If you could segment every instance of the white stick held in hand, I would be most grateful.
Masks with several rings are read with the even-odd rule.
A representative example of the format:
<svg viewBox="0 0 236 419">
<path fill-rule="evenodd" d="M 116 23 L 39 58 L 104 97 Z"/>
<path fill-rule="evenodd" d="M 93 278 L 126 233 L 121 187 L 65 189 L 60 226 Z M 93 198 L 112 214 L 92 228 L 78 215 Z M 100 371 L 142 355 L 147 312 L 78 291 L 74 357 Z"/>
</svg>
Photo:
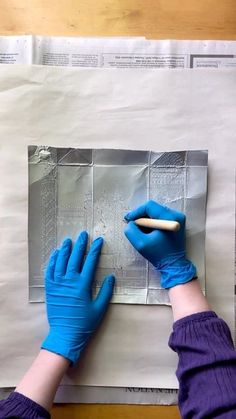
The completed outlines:
<svg viewBox="0 0 236 419">
<path fill-rule="evenodd" d="M 135 222 L 138 226 L 145 227 L 153 229 L 158 229 L 172 231 L 176 232 L 177 231 L 180 229 L 180 225 L 177 221 L 173 221 L 158 219 L 142 218 L 138 218 L 140 219 L 136 219 Z"/>
</svg>

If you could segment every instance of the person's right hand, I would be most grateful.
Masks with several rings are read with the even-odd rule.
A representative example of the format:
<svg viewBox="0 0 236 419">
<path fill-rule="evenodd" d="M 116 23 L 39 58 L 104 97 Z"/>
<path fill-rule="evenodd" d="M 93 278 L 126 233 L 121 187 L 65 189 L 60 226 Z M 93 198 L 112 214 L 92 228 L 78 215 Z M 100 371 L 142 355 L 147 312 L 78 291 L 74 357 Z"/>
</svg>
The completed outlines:
<svg viewBox="0 0 236 419">
<path fill-rule="evenodd" d="M 157 270 L 161 273 L 161 285 L 165 288 L 170 288 L 176 285 L 187 282 L 196 277 L 196 268 L 190 261 L 186 259 L 185 253 L 185 215 L 182 213 L 161 205 L 154 201 L 148 201 L 148 202 L 125 215 L 125 219 L 128 223 L 125 229 L 125 235 L 137 251 L 144 257 L 154 265 Z M 144 217 L 176 221 L 180 222 L 180 229 L 176 232 L 160 230 L 155 229 L 145 233 L 135 224 L 134 220 Z"/>
</svg>

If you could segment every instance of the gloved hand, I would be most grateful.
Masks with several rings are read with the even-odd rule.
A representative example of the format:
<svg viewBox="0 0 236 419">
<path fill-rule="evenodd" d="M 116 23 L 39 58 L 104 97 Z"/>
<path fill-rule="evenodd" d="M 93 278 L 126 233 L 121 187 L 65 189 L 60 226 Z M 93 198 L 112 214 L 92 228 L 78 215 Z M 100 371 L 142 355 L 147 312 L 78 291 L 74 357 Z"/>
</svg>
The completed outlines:
<svg viewBox="0 0 236 419">
<path fill-rule="evenodd" d="M 128 223 L 125 229 L 125 235 L 138 252 L 149 261 L 150 261 L 161 275 L 161 286 L 164 288 L 170 288 L 176 285 L 185 283 L 196 277 L 196 268 L 190 261 L 186 259 L 185 244 L 185 215 L 181 213 L 161 205 L 152 200 L 125 215 L 125 219 Z M 134 220 L 143 217 L 176 221 L 180 222 L 180 227 L 179 231 L 175 232 L 160 230 L 150 230 L 150 232 L 145 233 L 135 224 Z"/>
<path fill-rule="evenodd" d="M 47 266 L 45 282 L 47 311 L 48 320 L 50 328 L 48 335 L 42 344 L 42 348 L 60 355 L 68 359 L 74 364 L 79 358 L 91 335 L 95 330 L 99 324 L 107 308 L 112 295 L 115 278 L 111 275 L 105 279 L 96 299 L 92 301 L 92 296 L 91 287 L 103 242 L 101 237 L 96 239 L 92 244 L 84 263 L 84 259 L 87 245 L 88 235 L 84 230 L 79 236 L 72 251 L 72 243 L 70 239 L 65 239 L 60 249 L 55 251 L 52 255 Z"/>
</svg>

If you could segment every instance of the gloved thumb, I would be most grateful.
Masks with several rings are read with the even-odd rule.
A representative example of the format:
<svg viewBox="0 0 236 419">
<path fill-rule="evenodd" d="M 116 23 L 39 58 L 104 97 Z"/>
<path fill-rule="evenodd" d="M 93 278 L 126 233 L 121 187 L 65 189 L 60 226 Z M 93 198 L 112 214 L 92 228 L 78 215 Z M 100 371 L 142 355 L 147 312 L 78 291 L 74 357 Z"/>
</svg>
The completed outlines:
<svg viewBox="0 0 236 419">
<path fill-rule="evenodd" d="M 109 275 L 109 276 L 105 278 L 97 296 L 94 302 L 95 305 L 99 313 L 103 314 L 107 308 L 108 305 L 112 297 L 115 282 L 115 278 L 113 275 Z"/>
</svg>

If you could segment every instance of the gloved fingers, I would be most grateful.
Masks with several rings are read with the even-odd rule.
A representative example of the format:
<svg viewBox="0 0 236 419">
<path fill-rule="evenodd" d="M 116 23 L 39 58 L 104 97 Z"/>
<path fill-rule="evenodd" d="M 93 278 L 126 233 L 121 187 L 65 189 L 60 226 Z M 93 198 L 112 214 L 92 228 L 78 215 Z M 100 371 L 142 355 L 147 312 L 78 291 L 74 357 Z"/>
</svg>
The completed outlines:
<svg viewBox="0 0 236 419">
<path fill-rule="evenodd" d="M 145 233 L 141 231 L 139 227 L 136 225 L 134 221 L 130 221 L 127 225 L 124 231 L 125 234 L 128 239 L 135 249 L 141 253 L 142 253 L 142 251 L 148 247 L 152 247 L 156 246 L 161 245 L 161 244 L 165 238 L 166 234 L 168 234 L 171 232 L 167 232 L 160 230 L 154 230 L 149 233 Z"/>
<path fill-rule="evenodd" d="M 125 221 L 131 221 L 140 218 L 144 217 L 157 218 L 157 219 L 162 217 L 161 216 L 165 213 L 167 208 L 154 201 L 150 200 L 148 201 L 142 205 L 126 214 L 124 218 L 127 220 Z"/>
<path fill-rule="evenodd" d="M 88 233 L 86 231 L 82 231 L 79 235 L 74 246 L 69 259 L 67 266 L 67 273 L 71 272 L 74 273 L 80 273 L 82 269 L 83 262 L 87 246 L 88 237 Z"/>
<path fill-rule="evenodd" d="M 65 275 L 67 267 L 67 264 L 71 253 L 71 249 L 72 245 L 71 239 L 68 238 L 63 241 L 63 242 L 60 249 L 59 248 L 58 256 L 56 262 L 55 268 L 54 277 L 59 279 Z"/>
<path fill-rule="evenodd" d="M 147 205 L 146 206 L 147 215 L 151 218 L 162 219 L 172 221 L 176 221 L 180 222 L 181 225 L 184 225 L 185 221 L 185 214 L 183 214 L 183 213 L 168 207 L 164 205 L 162 205 L 154 201 L 148 201 Z"/>
<path fill-rule="evenodd" d="M 134 221 L 130 221 L 127 225 L 124 231 L 125 234 L 128 239 L 135 249 L 136 247 L 137 251 L 139 248 L 143 246 L 143 242 L 144 242 L 146 238 L 146 234 L 141 231 Z"/>
<path fill-rule="evenodd" d="M 101 236 L 92 242 L 91 246 L 85 261 L 84 264 L 82 271 L 83 276 L 85 279 L 85 286 L 90 289 L 93 280 L 98 262 L 100 256 L 101 250 L 103 244 L 103 240 Z"/>
<path fill-rule="evenodd" d="M 124 217 L 126 221 L 132 221 L 139 218 L 146 217 L 154 218 L 158 219 L 162 219 L 178 221 L 183 225 L 184 225 L 185 219 L 185 215 L 182 213 L 160 204 L 159 203 L 152 200 L 150 200 L 145 203 L 139 207 L 127 213 Z"/>
<path fill-rule="evenodd" d="M 102 316 L 105 311 L 112 297 L 113 291 L 114 289 L 115 279 L 114 275 L 109 275 L 109 276 L 105 278 L 97 296 L 94 302 L 94 305 L 98 312 L 99 312 Z"/>
<path fill-rule="evenodd" d="M 124 218 L 127 222 L 132 221 L 138 218 L 146 217 L 147 216 L 146 207 L 147 203 L 144 204 L 125 214 Z"/>
<path fill-rule="evenodd" d="M 47 281 L 47 279 L 48 279 L 52 281 L 54 280 L 54 275 L 55 267 L 59 251 L 57 249 L 53 251 L 49 259 L 47 266 L 45 276 Z"/>
<path fill-rule="evenodd" d="M 147 206 L 147 211 L 148 215 L 152 218 L 156 218 L 173 221 L 178 221 L 182 225 L 184 225 L 185 221 L 185 214 L 169 207 L 164 205 L 160 205 L 160 204 L 154 201 L 149 201 L 148 205 Z"/>
</svg>

